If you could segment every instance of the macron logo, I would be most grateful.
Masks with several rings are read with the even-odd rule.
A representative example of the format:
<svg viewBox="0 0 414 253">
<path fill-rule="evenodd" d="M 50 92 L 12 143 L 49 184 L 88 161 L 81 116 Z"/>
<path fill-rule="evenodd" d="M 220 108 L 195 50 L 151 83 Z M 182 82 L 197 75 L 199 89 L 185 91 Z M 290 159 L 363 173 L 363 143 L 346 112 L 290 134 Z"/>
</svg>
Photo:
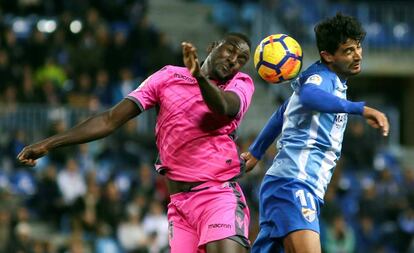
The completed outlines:
<svg viewBox="0 0 414 253">
<path fill-rule="evenodd" d="M 208 225 L 209 230 L 210 229 L 219 228 L 223 228 L 230 229 L 231 227 L 231 225 L 229 224 L 223 224 L 217 223 L 219 224 L 212 224 Z"/>
<path fill-rule="evenodd" d="M 183 75 L 178 73 L 174 73 L 174 78 L 177 78 L 182 79 L 186 81 L 191 83 L 195 83 L 196 82 L 194 78 Z"/>
</svg>

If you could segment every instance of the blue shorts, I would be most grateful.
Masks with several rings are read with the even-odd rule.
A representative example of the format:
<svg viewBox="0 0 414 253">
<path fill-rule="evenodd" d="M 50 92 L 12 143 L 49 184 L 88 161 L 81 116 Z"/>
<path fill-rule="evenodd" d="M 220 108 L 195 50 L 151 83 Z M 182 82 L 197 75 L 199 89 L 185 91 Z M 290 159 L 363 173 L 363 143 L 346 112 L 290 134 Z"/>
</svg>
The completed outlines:
<svg viewBox="0 0 414 253">
<path fill-rule="evenodd" d="M 282 178 L 270 175 L 265 175 L 260 191 L 260 201 L 259 205 L 260 215 L 259 219 L 260 223 L 260 231 L 253 245 L 252 253 L 283 252 L 283 248 L 282 239 L 288 234 L 296 230 L 312 230 L 318 233 L 320 232 L 318 218 L 323 201 L 316 196 L 308 185 L 298 179 L 290 178 Z"/>
</svg>

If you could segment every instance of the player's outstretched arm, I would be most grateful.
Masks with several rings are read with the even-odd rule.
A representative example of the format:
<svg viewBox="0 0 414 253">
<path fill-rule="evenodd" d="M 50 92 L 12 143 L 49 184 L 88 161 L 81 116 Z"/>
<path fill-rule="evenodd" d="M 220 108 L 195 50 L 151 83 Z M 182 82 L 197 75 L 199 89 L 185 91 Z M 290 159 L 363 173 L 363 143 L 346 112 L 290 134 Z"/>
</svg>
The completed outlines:
<svg viewBox="0 0 414 253">
<path fill-rule="evenodd" d="M 36 160 L 45 155 L 50 151 L 56 148 L 70 145 L 83 143 L 102 138 L 109 135 L 116 129 L 126 122 L 140 113 L 140 109 L 136 105 L 136 104 L 128 99 L 125 99 L 110 109 L 102 113 L 92 117 L 86 120 L 65 132 L 60 134 L 55 135 L 40 141 L 36 143 L 25 147 L 17 156 L 18 161 L 24 165 L 32 166 L 36 165 Z"/>
<path fill-rule="evenodd" d="M 223 91 L 214 84 L 209 81 L 201 72 L 201 68 L 199 62 L 196 49 L 192 44 L 187 42 L 183 42 L 182 44 L 183 60 L 185 65 L 189 70 L 193 77 L 197 79 L 203 98 L 210 110 L 214 112 L 222 115 L 226 115 L 230 117 L 235 117 L 239 111 L 240 105 L 240 98 L 235 93 Z"/>
<path fill-rule="evenodd" d="M 366 106 L 364 106 L 364 108 L 363 115 L 369 125 L 373 127 L 381 130 L 383 136 L 388 136 L 389 130 L 389 123 L 387 118 L 385 114 L 373 108 Z"/>
</svg>

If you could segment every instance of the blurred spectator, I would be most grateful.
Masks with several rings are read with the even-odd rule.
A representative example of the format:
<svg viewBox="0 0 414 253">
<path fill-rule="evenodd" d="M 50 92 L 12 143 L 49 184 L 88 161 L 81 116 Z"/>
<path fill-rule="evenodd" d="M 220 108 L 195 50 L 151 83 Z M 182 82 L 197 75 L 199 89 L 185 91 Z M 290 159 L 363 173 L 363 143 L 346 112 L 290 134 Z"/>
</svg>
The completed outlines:
<svg viewBox="0 0 414 253">
<path fill-rule="evenodd" d="M 355 249 L 355 237 L 354 232 L 350 226 L 347 223 L 342 215 L 338 214 L 332 219 L 332 224 L 328 225 L 326 237 L 326 241 L 324 246 L 326 253 L 353 253 Z"/>
<path fill-rule="evenodd" d="M 5 89 L 7 85 L 9 85 L 15 81 L 15 79 L 13 75 L 12 76 L 11 65 L 8 52 L 5 50 L 0 49 L 0 80 L 2 80 L 0 84 L 0 92 L 4 92 Z"/>
<path fill-rule="evenodd" d="M 95 83 L 93 93 L 99 100 L 100 103 L 105 107 L 112 105 L 112 98 L 111 89 L 112 89 L 109 77 L 109 72 L 105 69 L 101 69 L 97 71 L 95 78 Z"/>
<path fill-rule="evenodd" d="M 158 200 L 153 200 L 150 205 L 149 211 L 146 215 L 143 220 L 143 227 L 145 232 L 149 235 L 153 242 L 150 245 L 150 252 L 159 252 L 165 249 L 168 245 L 168 230 L 164 228 L 168 227 L 168 220 L 161 202 L 157 201 Z"/>
<path fill-rule="evenodd" d="M 149 243 L 148 236 L 145 232 L 143 227 L 141 223 L 141 213 L 139 209 L 133 208 L 129 206 L 126 211 L 127 211 L 126 218 L 123 222 L 121 222 L 118 228 L 117 235 L 119 240 L 122 247 L 126 253 L 147 253 L 148 251 Z"/>
<path fill-rule="evenodd" d="M 81 237 L 77 236 L 73 236 L 69 241 L 66 249 L 65 249 L 61 252 L 68 253 L 85 253 L 90 252 L 86 250 L 86 246 L 84 242 Z"/>
<path fill-rule="evenodd" d="M 356 229 L 356 252 L 361 253 L 372 252 L 376 252 L 376 250 L 380 245 L 382 238 L 381 232 L 378 225 L 372 217 L 368 215 L 361 215 Z"/>
<path fill-rule="evenodd" d="M 91 93 L 93 89 L 91 76 L 87 72 L 83 72 L 78 76 L 76 81 L 74 82 L 74 86 L 72 90 L 69 91 L 67 95 L 68 103 L 71 107 L 76 108 L 88 108 L 90 101 L 91 97 Z"/>
<path fill-rule="evenodd" d="M 372 145 L 372 141 L 366 133 L 365 128 L 365 124 L 362 120 L 358 119 L 354 119 L 349 122 L 347 131 L 345 132 L 343 148 L 343 156 L 345 159 L 345 165 L 347 169 L 356 170 L 368 170 L 372 168 L 373 164 L 374 145 Z"/>
<path fill-rule="evenodd" d="M 87 190 L 85 194 L 78 197 L 75 201 L 71 209 L 72 216 L 81 223 L 82 228 L 84 232 L 88 233 L 89 237 L 93 237 L 94 233 L 98 230 L 97 206 L 101 196 L 100 188 L 94 180 L 89 180 L 87 186 Z"/>
<path fill-rule="evenodd" d="M 57 169 L 55 165 L 51 164 L 47 166 L 40 177 L 38 185 L 38 189 L 34 197 L 33 196 L 32 206 L 35 207 L 38 212 L 39 216 L 42 220 L 50 222 L 50 224 L 56 227 L 58 226 L 63 211 L 64 205 L 63 199 L 57 181 Z"/>
<path fill-rule="evenodd" d="M 82 174 L 86 174 L 90 172 L 91 171 L 95 170 L 96 165 L 94 156 L 93 155 L 89 148 L 94 145 L 84 144 L 80 144 L 82 145 L 77 146 L 77 151 L 75 155 L 76 159 L 78 162 L 80 170 Z"/>
<path fill-rule="evenodd" d="M 109 225 L 112 233 L 116 233 L 117 228 L 123 216 L 124 204 L 122 203 L 120 193 L 113 181 L 108 181 L 104 187 L 102 196 L 99 200 L 97 206 L 97 211 L 98 219 L 99 223 L 104 223 Z"/>
<path fill-rule="evenodd" d="M 32 69 L 36 69 L 43 65 L 45 61 L 46 55 L 47 57 L 48 47 L 47 42 L 45 34 L 36 29 L 35 28 L 32 32 L 31 36 L 28 41 L 28 44 L 26 50 L 26 56 L 28 63 L 34 68 Z"/>
<path fill-rule="evenodd" d="M 411 203 L 408 207 L 403 210 L 400 214 L 397 221 L 399 230 L 398 243 L 398 247 L 397 247 L 399 252 L 413 252 L 409 250 L 411 245 L 413 245 L 414 241 L 414 203 Z"/>
<path fill-rule="evenodd" d="M 362 192 L 361 196 L 359 200 L 359 214 L 363 217 L 367 216 L 372 218 L 376 223 L 384 219 L 385 213 L 384 215 L 384 210 L 385 206 L 384 206 L 382 201 L 379 197 L 374 181 L 371 179 L 367 179 L 362 182 Z"/>
<path fill-rule="evenodd" d="M 112 93 L 113 95 L 113 104 L 115 104 L 119 102 L 124 98 L 133 90 L 137 87 L 138 82 L 134 79 L 132 71 L 127 67 L 121 67 L 119 71 L 119 76 L 120 78 L 119 82 L 115 83 Z"/>
<path fill-rule="evenodd" d="M 74 158 L 69 158 L 66 163 L 65 168 L 58 173 L 57 180 L 59 188 L 62 194 L 63 200 L 67 207 L 71 207 L 75 200 L 80 196 L 84 195 L 86 191 L 86 184 L 84 178 L 79 169 L 78 163 Z"/>
<path fill-rule="evenodd" d="M 11 240 L 11 216 L 9 211 L 5 209 L 2 208 L 0 211 L 0 252 L 5 253 L 9 244 Z"/>
<path fill-rule="evenodd" d="M 76 47 L 72 47 L 70 53 L 71 58 L 70 59 L 71 67 L 72 65 L 77 73 L 87 72 L 88 73 L 92 73 L 103 67 L 105 55 L 105 49 L 99 44 L 94 36 L 94 33 L 91 31 L 86 30 L 86 31 L 82 33 L 79 43 Z"/>
<path fill-rule="evenodd" d="M 98 253 L 120 253 L 122 252 L 119 247 L 113 236 L 113 231 L 111 231 L 111 227 L 105 223 L 101 223 L 98 227 L 98 231 L 97 236 L 95 243 L 95 252 Z"/>
<path fill-rule="evenodd" d="M 109 73 L 114 76 L 120 73 L 120 77 L 122 81 L 127 81 L 132 79 L 132 73 L 128 73 L 129 76 L 125 77 L 125 74 L 122 74 L 121 71 L 125 71 L 132 65 L 133 52 L 131 47 L 128 43 L 128 39 L 127 35 L 125 31 L 115 31 L 112 42 L 107 50 L 106 65 L 111 72 Z"/>
<path fill-rule="evenodd" d="M 22 222 L 17 224 L 14 230 L 15 235 L 14 239 L 9 242 L 9 246 L 7 250 L 8 253 L 32 253 L 33 246 L 33 242 L 31 236 L 32 227 L 26 222 Z"/>
<path fill-rule="evenodd" d="M 36 71 L 35 76 L 36 83 L 41 86 L 45 84 L 50 82 L 57 91 L 59 93 L 63 86 L 65 81 L 67 80 L 67 77 L 65 72 L 55 61 L 52 57 L 48 57 L 46 60 L 45 64 Z"/>
<path fill-rule="evenodd" d="M 397 219 L 398 213 L 402 210 L 403 206 L 406 202 L 404 201 L 405 197 L 402 193 L 402 190 L 400 185 L 391 173 L 390 169 L 386 168 L 378 172 L 380 177 L 376 180 L 376 184 L 377 196 L 381 196 L 381 203 L 385 208 L 385 215 L 384 219 L 387 220 L 394 221 Z"/>
<path fill-rule="evenodd" d="M 39 97 L 39 90 L 35 87 L 32 69 L 29 65 L 25 65 L 23 68 L 23 74 L 22 87 L 19 88 L 18 99 L 20 103 L 30 103 L 32 104 L 37 102 L 38 103 L 43 103 L 46 101 L 42 101 Z"/>
<path fill-rule="evenodd" d="M 142 163 L 138 168 L 138 175 L 136 179 L 137 180 L 133 182 L 132 190 L 133 188 L 133 193 L 139 194 L 140 195 L 144 195 L 146 199 L 150 199 L 154 196 L 156 188 L 155 187 L 155 178 L 153 170 L 147 163 Z"/>
</svg>

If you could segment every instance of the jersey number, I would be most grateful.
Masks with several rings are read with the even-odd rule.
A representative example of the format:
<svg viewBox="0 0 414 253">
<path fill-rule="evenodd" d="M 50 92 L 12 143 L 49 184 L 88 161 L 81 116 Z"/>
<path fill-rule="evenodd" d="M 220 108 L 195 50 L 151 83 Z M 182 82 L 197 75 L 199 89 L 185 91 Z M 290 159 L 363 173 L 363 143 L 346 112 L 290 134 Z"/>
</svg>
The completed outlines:
<svg viewBox="0 0 414 253">
<path fill-rule="evenodd" d="M 297 190 L 295 194 L 296 198 L 298 198 L 300 202 L 302 207 L 307 207 L 313 209 L 311 210 L 316 210 L 316 207 L 314 199 L 312 194 L 308 192 L 306 192 L 306 197 L 305 195 L 305 191 L 302 189 L 298 190 Z M 310 207 L 308 204 L 307 198 L 308 199 L 310 203 Z"/>
</svg>

